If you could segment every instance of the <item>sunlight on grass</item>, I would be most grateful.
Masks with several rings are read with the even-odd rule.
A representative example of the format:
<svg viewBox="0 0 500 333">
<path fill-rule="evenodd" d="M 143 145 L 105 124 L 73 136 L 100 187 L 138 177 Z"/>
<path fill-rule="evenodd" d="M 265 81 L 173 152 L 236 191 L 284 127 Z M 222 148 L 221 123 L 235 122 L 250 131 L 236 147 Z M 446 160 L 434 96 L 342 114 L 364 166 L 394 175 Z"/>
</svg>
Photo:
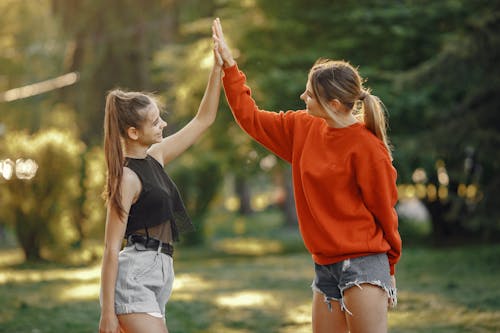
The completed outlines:
<svg viewBox="0 0 500 333">
<path fill-rule="evenodd" d="M 196 298 L 198 292 L 204 292 L 215 289 L 214 283 L 207 282 L 207 280 L 197 275 L 193 274 L 181 274 L 175 276 L 174 284 L 173 288 L 174 292 L 173 297 L 174 299 L 186 301 L 190 301 Z"/>
<path fill-rule="evenodd" d="M 481 327 L 486 328 L 500 328 L 500 312 L 481 311 L 473 310 L 467 307 L 449 301 L 445 298 L 433 293 L 411 292 L 403 292 L 399 293 L 400 302 L 397 309 L 389 313 L 389 323 L 390 327 L 397 328 L 414 329 L 419 331 L 423 331 L 431 325 L 433 326 L 475 328 Z"/>
<path fill-rule="evenodd" d="M 233 308 L 244 307 L 257 307 L 264 306 L 268 307 L 276 305 L 276 301 L 272 294 L 264 292 L 256 291 L 247 291 L 241 292 L 232 293 L 228 295 L 222 296 L 217 297 L 215 303 L 221 306 Z"/>
<path fill-rule="evenodd" d="M 255 255 L 257 256 L 266 254 L 267 255 L 275 253 L 279 253 L 284 250 L 281 242 L 272 240 L 265 239 L 249 238 L 228 238 L 217 242 L 213 247 L 217 250 L 222 251 L 228 254 L 249 255 Z"/>
<path fill-rule="evenodd" d="M 302 304 L 291 308 L 286 310 L 286 327 L 279 332 L 282 333 L 307 333 L 311 332 L 311 302 L 309 301 Z"/>
<path fill-rule="evenodd" d="M 99 296 L 100 285 L 98 280 L 97 282 L 93 283 L 77 284 L 72 286 L 66 287 L 61 288 L 60 294 L 58 296 L 59 300 L 64 301 L 87 300 L 94 300 L 98 298 Z"/>
<path fill-rule="evenodd" d="M 81 268 L 48 269 L 44 270 L 36 269 L 16 270 L 12 269 L 3 270 L 0 274 L 0 284 L 4 284 L 10 282 L 15 282 L 19 283 L 30 282 L 51 281 L 55 280 L 78 281 L 87 281 L 101 278 L 100 277 L 100 266 L 96 266 Z"/>
<path fill-rule="evenodd" d="M 14 265 L 22 263 L 24 260 L 24 255 L 21 249 L 7 249 L 1 251 L 0 260 L 0 267 Z"/>
</svg>

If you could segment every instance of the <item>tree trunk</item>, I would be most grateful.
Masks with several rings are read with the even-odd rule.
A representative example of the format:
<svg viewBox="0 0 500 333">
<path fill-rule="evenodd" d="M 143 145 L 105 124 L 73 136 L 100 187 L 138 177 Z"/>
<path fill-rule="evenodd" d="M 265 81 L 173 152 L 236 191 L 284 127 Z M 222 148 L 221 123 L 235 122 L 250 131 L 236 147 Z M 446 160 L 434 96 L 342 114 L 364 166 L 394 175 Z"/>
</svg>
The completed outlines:
<svg viewBox="0 0 500 333">
<path fill-rule="evenodd" d="M 243 176 L 238 176 L 238 174 L 235 178 L 235 191 L 240 203 L 239 213 L 243 215 L 250 215 L 254 212 L 251 207 L 251 197 L 250 188 L 247 179 Z"/>
<path fill-rule="evenodd" d="M 16 234 L 18 242 L 22 249 L 25 255 L 25 260 L 33 262 L 42 261 L 41 252 L 41 245 L 39 233 L 35 228 L 30 227 L 26 226 L 26 222 L 21 221 L 26 221 L 27 217 L 23 215 L 17 215 Z"/>
<path fill-rule="evenodd" d="M 294 197 L 292 177 L 291 170 L 291 166 L 287 165 L 284 169 L 284 181 L 285 195 L 284 202 L 282 207 L 285 218 L 285 227 L 296 228 L 298 224 L 298 221 L 296 209 Z"/>
</svg>

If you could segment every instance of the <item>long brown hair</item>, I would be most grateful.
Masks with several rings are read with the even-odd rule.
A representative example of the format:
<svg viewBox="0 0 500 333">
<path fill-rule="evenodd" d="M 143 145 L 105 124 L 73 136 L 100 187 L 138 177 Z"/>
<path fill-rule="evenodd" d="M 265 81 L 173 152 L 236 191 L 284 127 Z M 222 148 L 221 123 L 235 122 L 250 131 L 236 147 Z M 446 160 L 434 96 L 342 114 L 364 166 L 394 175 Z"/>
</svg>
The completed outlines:
<svg viewBox="0 0 500 333">
<path fill-rule="evenodd" d="M 332 109 L 328 102 L 336 98 L 344 105 L 346 109 L 352 111 L 356 105 L 358 101 L 362 101 L 362 106 L 356 110 L 355 116 L 363 122 L 367 128 L 383 142 L 390 156 L 391 154 L 391 146 L 386 131 L 387 124 L 385 114 L 385 108 L 381 100 L 376 96 L 372 95 L 370 89 L 363 88 L 363 80 L 356 69 L 346 61 L 337 61 L 326 59 L 318 59 L 310 70 L 309 79 L 315 96 L 331 118 L 341 125 L 344 125 L 339 113 L 340 111 Z"/>
<path fill-rule="evenodd" d="M 137 92 L 126 92 L 119 89 L 116 89 L 109 92 L 106 98 L 104 128 L 104 149 L 107 168 L 107 173 L 106 186 L 103 195 L 107 203 L 111 203 L 111 207 L 116 210 L 122 218 L 126 212 L 122 205 L 120 187 L 123 175 L 124 160 L 123 145 L 123 141 L 127 136 L 127 129 L 131 127 L 140 128 L 146 114 L 142 111 L 154 102 L 152 98 L 146 94 Z"/>
</svg>

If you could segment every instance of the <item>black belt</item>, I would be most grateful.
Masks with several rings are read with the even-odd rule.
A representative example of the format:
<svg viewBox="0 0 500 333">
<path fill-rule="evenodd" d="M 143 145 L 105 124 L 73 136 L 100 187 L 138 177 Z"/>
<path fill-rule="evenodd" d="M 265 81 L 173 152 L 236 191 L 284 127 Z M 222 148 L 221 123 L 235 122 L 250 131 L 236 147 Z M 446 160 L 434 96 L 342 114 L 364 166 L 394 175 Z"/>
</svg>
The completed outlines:
<svg viewBox="0 0 500 333">
<path fill-rule="evenodd" d="M 173 257 L 174 248 L 171 244 L 167 243 L 163 243 L 155 238 L 149 238 L 142 235 L 132 234 L 127 237 L 127 246 L 137 243 L 144 245 L 146 249 L 151 250 L 158 251 Z"/>
</svg>

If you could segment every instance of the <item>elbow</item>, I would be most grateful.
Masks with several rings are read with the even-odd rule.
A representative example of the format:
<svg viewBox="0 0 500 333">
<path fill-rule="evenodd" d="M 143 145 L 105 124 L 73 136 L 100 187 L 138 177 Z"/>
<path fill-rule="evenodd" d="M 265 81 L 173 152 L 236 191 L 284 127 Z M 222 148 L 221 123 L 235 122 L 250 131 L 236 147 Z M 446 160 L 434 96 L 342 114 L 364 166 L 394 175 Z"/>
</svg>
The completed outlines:
<svg viewBox="0 0 500 333">
<path fill-rule="evenodd" d="M 196 119 L 199 125 L 202 132 L 209 128 L 215 121 L 216 117 L 214 114 L 213 116 L 209 116 L 197 117 Z"/>
</svg>

